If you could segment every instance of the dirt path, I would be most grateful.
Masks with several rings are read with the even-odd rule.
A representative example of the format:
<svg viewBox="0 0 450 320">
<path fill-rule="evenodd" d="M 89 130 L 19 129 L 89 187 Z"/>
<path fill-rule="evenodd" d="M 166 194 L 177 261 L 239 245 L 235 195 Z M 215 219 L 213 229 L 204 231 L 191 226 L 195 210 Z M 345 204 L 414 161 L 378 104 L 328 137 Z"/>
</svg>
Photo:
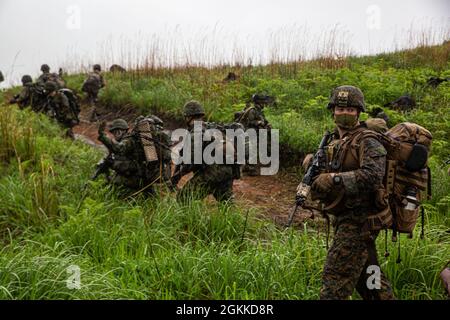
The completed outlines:
<svg viewBox="0 0 450 320">
<path fill-rule="evenodd" d="M 234 181 L 233 189 L 238 204 L 248 208 L 252 208 L 257 207 L 263 215 L 272 220 L 277 224 L 282 225 L 286 223 L 289 213 L 293 206 L 298 179 L 294 174 L 283 171 L 273 176 L 244 176 L 240 179 Z M 111 121 L 119 116 L 116 114 L 108 114 L 103 110 L 98 111 L 106 113 L 100 117 L 99 121 L 90 123 L 88 120 L 93 109 L 84 106 L 80 114 L 80 124 L 74 128 L 75 137 L 90 145 L 103 148 L 101 142 L 97 140 L 98 132 L 98 126 L 101 121 Z M 304 214 L 297 214 L 294 220 L 294 224 L 299 223 L 309 216 Z M 126 116 L 120 115 L 130 123 L 137 116 L 129 113 Z"/>
</svg>

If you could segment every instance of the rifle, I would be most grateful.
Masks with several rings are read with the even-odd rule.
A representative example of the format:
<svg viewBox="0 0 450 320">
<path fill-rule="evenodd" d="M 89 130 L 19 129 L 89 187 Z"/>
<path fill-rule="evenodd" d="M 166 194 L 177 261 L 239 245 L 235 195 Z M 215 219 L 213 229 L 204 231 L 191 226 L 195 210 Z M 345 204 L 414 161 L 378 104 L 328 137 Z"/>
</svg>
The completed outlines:
<svg viewBox="0 0 450 320">
<path fill-rule="evenodd" d="M 314 156 L 312 163 L 309 167 L 301 182 L 297 188 L 296 201 L 294 209 L 290 213 L 286 227 L 290 226 L 293 220 L 295 214 L 299 207 L 303 206 L 306 200 L 310 193 L 311 187 L 314 180 L 321 172 L 325 168 L 327 159 L 326 158 L 326 153 L 325 149 L 329 142 L 330 138 L 332 134 L 328 131 L 326 131 L 319 145 L 318 150 Z"/>
<path fill-rule="evenodd" d="M 96 165 L 96 169 L 90 179 L 91 180 L 95 180 L 97 179 L 99 175 L 104 174 L 108 176 L 109 170 L 113 163 L 114 159 L 113 153 L 110 152 L 106 157 L 99 161 Z"/>
</svg>

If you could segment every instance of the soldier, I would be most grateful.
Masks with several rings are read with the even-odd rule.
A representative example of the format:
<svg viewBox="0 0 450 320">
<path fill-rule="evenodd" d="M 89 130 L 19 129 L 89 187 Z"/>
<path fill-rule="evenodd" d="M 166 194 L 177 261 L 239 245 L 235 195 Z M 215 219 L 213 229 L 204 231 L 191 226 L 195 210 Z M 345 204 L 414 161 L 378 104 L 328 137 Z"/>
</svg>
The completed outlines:
<svg viewBox="0 0 450 320">
<path fill-rule="evenodd" d="M 50 73 L 50 68 L 47 64 L 43 64 L 40 69 L 42 73 L 36 81 L 38 85 L 44 86 L 46 82 L 50 81 L 54 82 L 57 86 L 57 90 L 65 87 L 65 83 L 59 75 L 55 73 Z"/>
<path fill-rule="evenodd" d="M 326 172 L 322 173 L 316 178 L 311 187 L 313 200 L 318 199 L 324 204 L 324 213 L 332 215 L 335 229 L 335 235 L 333 243 L 328 252 L 322 278 L 322 288 L 320 292 L 320 299 L 346 299 L 351 296 L 355 288 L 364 300 L 385 299 L 394 299 L 389 282 L 379 268 L 375 243 L 378 232 L 368 226 L 368 217 L 376 215 L 381 218 L 389 209 L 384 196 L 383 179 L 385 173 L 386 157 L 387 153 L 383 146 L 377 139 L 377 134 L 367 129 L 364 123 L 359 121 L 359 114 L 365 111 L 364 96 L 360 89 L 353 86 L 340 86 L 333 90 L 328 107 L 333 113 L 333 117 L 337 127 L 335 131 L 333 140 L 328 144 L 327 167 Z M 368 279 L 374 272 L 380 281 L 380 287 L 370 286 Z"/>
<path fill-rule="evenodd" d="M 235 120 L 243 125 L 247 129 L 251 128 L 256 130 L 257 135 L 259 140 L 259 129 L 265 129 L 270 130 L 271 126 L 265 117 L 263 111 L 264 107 L 273 102 L 273 97 L 265 95 L 257 94 L 253 94 L 252 99 L 253 105 L 247 104 L 246 108 L 242 112 L 235 114 Z M 259 175 L 259 164 L 245 164 L 243 168 L 243 172 L 247 173 L 248 175 L 253 176 Z M 268 135 L 268 142 L 270 141 L 270 137 Z M 268 146 L 268 147 L 270 151 L 270 146 Z"/>
<path fill-rule="evenodd" d="M 67 136 L 73 139 L 74 137 L 73 131 L 73 127 L 79 123 L 79 120 L 76 111 L 72 107 L 68 98 L 62 91 L 63 90 L 58 90 L 57 84 L 52 81 L 47 81 L 44 86 L 47 97 L 47 101 L 44 110 L 49 116 L 54 118 L 64 127 L 68 128 L 67 132 Z"/>
<path fill-rule="evenodd" d="M 112 179 L 113 184 L 138 191 L 140 190 L 149 194 L 154 194 L 153 183 L 164 181 L 164 170 L 163 165 L 167 157 L 162 157 L 155 162 L 150 163 L 146 157 L 146 153 L 143 147 L 139 134 L 135 131 L 128 133 L 129 127 L 126 121 L 122 119 L 116 119 L 111 124 L 108 131 L 114 136 L 114 140 L 110 139 L 104 132 L 106 125 L 105 121 L 101 123 L 98 131 L 99 135 L 98 139 L 107 147 L 111 155 L 107 158 L 111 159 L 110 164 L 110 168 L 116 173 Z M 161 131 L 156 130 L 152 127 L 151 131 L 155 140 L 162 143 L 167 143 L 170 139 Z"/>
<path fill-rule="evenodd" d="M 31 109 L 36 112 L 40 112 L 46 103 L 47 99 L 46 95 L 45 95 L 43 86 L 38 85 L 37 83 L 33 83 L 30 75 L 24 75 L 21 80 L 23 87 L 21 92 L 13 97 L 9 102 L 11 104 L 17 103 L 20 109 L 23 109 L 31 105 Z"/>
<path fill-rule="evenodd" d="M 20 109 L 23 109 L 31 105 L 33 93 L 32 85 L 33 87 L 32 79 L 30 75 L 24 75 L 21 80 L 22 82 L 23 87 L 21 92 L 13 97 L 10 101 L 10 105 L 11 104 L 17 103 L 19 105 Z"/>
<path fill-rule="evenodd" d="M 181 177 L 193 171 L 193 176 L 183 187 L 177 194 L 177 200 L 181 202 L 187 202 L 191 198 L 195 198 L 202 199 L 211 193 L 217 201 L 233 201 L 233 191 L 232 193 L 233 180 L 236 176 L 236 172 L 233 169 L 233 165 L 221 164 L 206 164 L 202 158 L 202 164 L 193 164 L 195 152 L 194 147 L 194 122 L 200 123 L 203 131 L 218 127 L 213 123 L 208 123 L 204 121 L 204 117 L 205 113 L 202 105 L 196 101 L 190 101 L 184 105 L 184 114 L 185 122 L 190 132 L 190 142 L 191 150 L 185 150 L 184 147 L 181 151 L 181 156 L 185 152 L 191 152 L 191 163 L 183 163 L 178 165 L 172 178 L 172 183 L 175 187 L 181 178 Z M 203 142 L 201 151 L 202 153 L 207 144 Z"/>
<path fill-rule="evenodd" d="M 88 98 L 88 102 L 93 108 L 92 114 L 90 118 L 91 122 L 96 120 L 98 116 L 95 105 L 97 101 L 99 90 L 105 86 L 105 82 L 101 73 L 101 67 L 98 63 L 93 66 L 93 72 L 90 73 L 88 77 L 84 82 L 82 88 L 83 92 L 87 93 Z"/>
</svg>

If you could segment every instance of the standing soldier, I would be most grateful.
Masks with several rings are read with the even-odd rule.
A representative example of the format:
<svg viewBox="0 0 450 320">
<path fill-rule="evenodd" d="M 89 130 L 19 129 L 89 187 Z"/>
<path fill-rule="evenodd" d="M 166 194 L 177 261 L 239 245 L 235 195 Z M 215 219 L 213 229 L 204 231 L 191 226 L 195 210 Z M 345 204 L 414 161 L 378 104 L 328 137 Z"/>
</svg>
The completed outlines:
<svg viewBox="0 0 450 320">
<path fill-rule="evenodd" d="M 82 91 L 87 93 L 88 98 L 88 102 L 93 108 L 90 120 L 95 121 L 98 116 L 95 105 L 97 101 L 99 90 L 105 86 L 105 82 L 101 73 L 101 67 L 98 63 L 93 66 L 93 71 L 89 74 L 87 79 L 83 82 Z"/>
<path fill-rule="evenodd" d="M 187 152 L 191 152 L 191 162 L 179 164 L 176 168 L 172 180 L 172 185 L 176 186 L 182 176 L 192 172 L 194 175 L 183 187 L 177 194 L 177 200 L 185 203 L 191 198 L 197 198 L 202 199 L 211 193 L 217 201 L 233 201 L 233 191 L 232 193 L 233 180 L 236 175 L 233 169 L 233 165 L 221 164 L 206 164 L 202 156 L 202 164 L 194 164 L 194 159 L 195 152 L 203 152 L 207 145 L 203 141 L 201 150 L 194 150 L 194 121 L 201 125 L 203 134 L 206 129 L 211 129 L 217 126 L 213 123 L 208 123 L 204 121 L 205 112 L 203 107 L 198 101 L 190 101 L 184 105 L 184 114 L 185 122 L 190 132 L 190 143 L 185 144 L 180 154 Z M 185 146 L 190 144 L 190 150 L 185 150 Z"/>
<path fill-rule="evenodd" d="M 389 223 L 391 217 L 383 186 L 386 162 L 386 151 L 374 132 L 367 129 L 364 123 L 359 121 L 359 114 L 365 111 L 364 96 L 359 88 L 352 86 L 340 86 L 333 90 L 328 107 L 333 113 L 333 117 L 337 126 L 333 139 L 328 145 L 327 166 L 326 170 L 317 177 L 311 186 L 312 198 L 320 200 L 324 206 L 324 213 L 331 214 L 334 218 L 335 235 L 333 243 L 328 252 L 322 278 L 322 288 L 320 294 L 320 299 L 346 299 L 351 296 L 355 288 L 364 300 L 387 299 L 394 299 L 389 282 L 381 271 L 378 263 L 375 242 L 378 232 L 370 226 L 368 217 L 378 217 L 383 220 L 385 225 Z M 378 278 L 378 286 L 372 286 L 369 277 L 375 272 L 374 276 Z"/>
<path fill-rule="evenodd" d="M 265 129 L 270 130 L 271 126 L 265 117 L 263 111 L 264 107 L 273 102 L 273 98 L 269 96 L 260 94 L 254 94 L 252 97 L 252 105 L 249 104 L 243 111 L 235 115 L 235 120 L 243 125 L 246 130 L 251 128 L 256 130 L 256 132 L 259 142 L 259 129 Z M 244 172 L 251 176 L 255 176 L 259 175 L 259 164 L 245 164 L 243 167 L 243 172 Z M 268 144 L 271 138 L 268 135 Z M 268 150 L 270 150 L 270 145 L 268 145 Z"/>
<path fill-rule="evenodd" d="M 44 108 L 44 112 L 46 112 L 49 116 L 54 118 L 64 127 L 68 128 L 67 132 L 67 136 L 73 139 L 74 137 L 73 131 L 73 127 L 79 123 L 79 121 L 76 110 L 72 107 L 70 102 L 68 98 L 62 91 L 63 90 L 58 90 L 58 87 L 56 83 L 52 81 L 47 81 L 44 86 L 47 97 L 47 102 Z"/>
</svg>

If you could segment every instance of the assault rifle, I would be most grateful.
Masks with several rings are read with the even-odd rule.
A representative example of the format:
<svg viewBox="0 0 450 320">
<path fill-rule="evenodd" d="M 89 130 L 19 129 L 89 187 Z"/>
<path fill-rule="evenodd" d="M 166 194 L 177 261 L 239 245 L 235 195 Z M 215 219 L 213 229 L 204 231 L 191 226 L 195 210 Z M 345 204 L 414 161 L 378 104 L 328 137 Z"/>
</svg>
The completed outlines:
<svg viewBox="0 0 450 320">
<path fill-rule="evenodd" d="M 312 162 L 303 178 L 301 183 L 297 187 L 296 201 L 294 209 L 290 213 L 286 227 L 290 226 L 293 220 L 295 214 L 299 207 L 303 206 L 309 194 L 310 194 L 311 186 L 315 178 L 325 169 L 327 160 L 326 153 L 326 147 L 330 140 L 332 134 L 328 131 L 326 131 L 319 145 L 318 150 L 314 156 Z"/>
<path fill-rule="evenodd" d="M 106 157 L 102 159 L 96 164 L 96 168 L 93 175 L 91 176 L 91 180 L 95 180 L 97 179 L 99 175 L 104 174 L 107 176 L 108 176 L 109 170 L 113 163 L 114 159 L 114 157 L 112 153 L 109 153 Z"/>
</svg>

